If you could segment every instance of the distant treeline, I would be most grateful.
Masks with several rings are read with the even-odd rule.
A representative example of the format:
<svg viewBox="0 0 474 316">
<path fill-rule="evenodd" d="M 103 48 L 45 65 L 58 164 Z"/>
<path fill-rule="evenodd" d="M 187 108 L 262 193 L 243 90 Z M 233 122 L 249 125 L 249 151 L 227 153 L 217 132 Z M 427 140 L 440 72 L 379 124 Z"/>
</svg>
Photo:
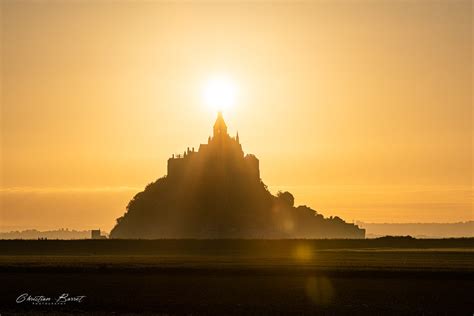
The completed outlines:
<svg viewBox="0 0 474 316">
<path fill-rule="evenodd" d="M 362 228 L 366 229 L 366 238 L 372 238 L 390 235 L 397 236 L 404 236 L 409 235 L 418 238 L 438 238 L 461 237 L 474 237 L 474 221 L 466 221 L 468 222 L 448 223 L 371 223 L 357 222 L 356 224 Z"/>
<path fill-rule="evenodd" d="M 312 251 L 327 249 L 367 249 L 374 248 L 404 249 L 457 248 L 470 249 L 474 248 L 474 238 L 428 239 L 418 239 L 407 237 L 385 237 L 374 239 L 284 239 L 277 240 L 247 239 L 160 239 L 153 240 L 135 239 L 74 240 L 70 241 L 62 240 L 6 240 L 0 241 L 0 255 L 144 255 L 155 255 L 178 256 L 190 255 L 201 256 L 213 255 L 245 256 L 256 256 L 279 257 L 292 256 L 297 249 Z"/>
<path fill-rule="evenodd" d="M 90 230 L 79 231 L 66 229 L 62 229 L 46 231 L 39 231 L 35 229 L 19 231 L 0 232 L 0 239 L 38 239 L 42 238 L 51 239 L 83 239 L 90 238 L 91 234 Z"/>
</svg>

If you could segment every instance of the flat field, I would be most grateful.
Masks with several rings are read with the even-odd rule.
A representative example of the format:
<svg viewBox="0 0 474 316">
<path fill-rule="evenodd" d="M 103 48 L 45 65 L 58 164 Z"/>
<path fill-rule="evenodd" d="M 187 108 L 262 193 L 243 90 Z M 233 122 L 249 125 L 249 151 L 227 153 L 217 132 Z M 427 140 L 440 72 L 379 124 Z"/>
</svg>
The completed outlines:
<svg viewBox="0 0 474 316">
<path fill-rule="evenodd" d="M 473 315 L 474 309 L 474 239 L 427 240 L 386 238 L 375 240 L 93 240 L 65 241 L 45 240 L 31 241 L 21 240 L 0 242 L 0 315 L 42 314 L 136 314 L 141 313 L 175 315 L 213 315 L 362 314 Z M 39 296 L 50 297 L 50 301 L 39 304 L 32 302 L 16 303 L 17 297 L 26 292 L 33 297 Z M 79 302 L 54 303 L 65 292 L 71 297 L 86 296 Z"/>
</svg>

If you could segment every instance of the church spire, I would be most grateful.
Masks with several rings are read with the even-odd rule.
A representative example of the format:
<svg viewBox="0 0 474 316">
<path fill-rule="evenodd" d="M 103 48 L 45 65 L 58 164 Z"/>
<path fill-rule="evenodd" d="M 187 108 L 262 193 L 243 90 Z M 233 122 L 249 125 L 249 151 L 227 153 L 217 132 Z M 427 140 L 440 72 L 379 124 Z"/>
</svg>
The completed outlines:
<svg viewBox="0 0 474 316">
<path fill-rule="evenodd" d="M 239 135 L 238 130 L 236 134 L 236 139 L 237 143 L 240 143 L 239 139 Z"/>
<path fill-rule="evenodd" d="M 218 115 L 213 128 L 214 132 L 214 138 L 217 137 L 227 135 L 227 127 L 225 122 L 221 111 L 220 112 L 219 110 Z"/>
</svg>

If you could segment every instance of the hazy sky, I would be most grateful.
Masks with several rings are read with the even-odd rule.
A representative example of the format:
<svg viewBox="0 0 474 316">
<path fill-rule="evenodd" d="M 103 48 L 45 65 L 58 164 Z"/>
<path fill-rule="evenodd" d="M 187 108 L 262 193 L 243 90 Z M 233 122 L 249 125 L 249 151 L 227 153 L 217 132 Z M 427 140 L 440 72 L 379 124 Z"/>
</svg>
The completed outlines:
<svg viewBox="0 0 474 316">
<path fill-rule="evenodd" d="M 321 1 L 294 3 L 170 3 L 130 1 L 3 1 L 1 5 L 1 189 L 0 230 L 32 228 L 48 229 L 61 227 L 110 229 L 133 195 L 166 172 L 166 159 L 173 154 L 207 141 L 216 113 L 202 102 L 202 87 L 206 81 L 218 73 L 231 77 L 238 87 L 237 105 L 224 115 L 232 135 L 238 130 L 245 152 L 255 154 L 260 160 L 262 178 L 273 193 L 282 188 L 295 194 L 297 204 L 307 204 L 325 215 L 338 215 L 349 221 L 384 222 L 454 222 L 474 219 L 472 204 L 473 115 L 472 110 L 472 1 Z"/>
</svg>

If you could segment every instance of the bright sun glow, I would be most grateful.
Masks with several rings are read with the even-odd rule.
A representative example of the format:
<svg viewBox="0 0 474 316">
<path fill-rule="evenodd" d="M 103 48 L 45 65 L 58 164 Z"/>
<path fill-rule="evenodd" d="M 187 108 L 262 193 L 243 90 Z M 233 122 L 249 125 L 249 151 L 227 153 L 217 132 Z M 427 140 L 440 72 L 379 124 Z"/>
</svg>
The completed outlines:
<svg viewBox="0 0 474 316">
<path fill-rule="evenodd" d="M 236 87 L 233 81 L 226 77 L 214 77 L 207 82 L 204 88 L 203 95 L 206 105 L 210 107 L 214 111 L 221 111 L 225 112 L 234 106 L 236 101 Z"/>
</svg>

